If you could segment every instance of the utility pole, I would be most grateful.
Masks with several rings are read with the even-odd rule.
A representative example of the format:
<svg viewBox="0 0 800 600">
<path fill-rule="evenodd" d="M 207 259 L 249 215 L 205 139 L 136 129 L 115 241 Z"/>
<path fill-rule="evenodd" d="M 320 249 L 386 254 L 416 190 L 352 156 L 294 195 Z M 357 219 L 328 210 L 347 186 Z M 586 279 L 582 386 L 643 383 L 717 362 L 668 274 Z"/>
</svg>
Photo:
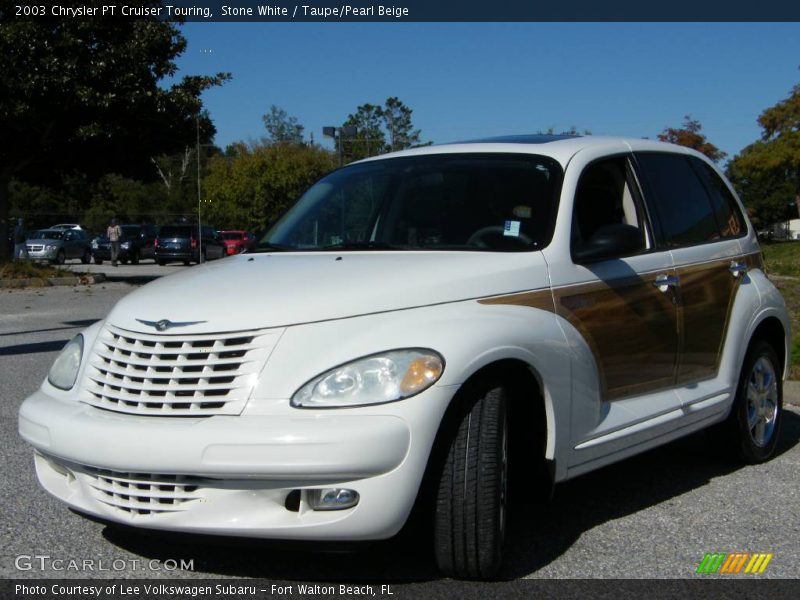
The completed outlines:
<svg viewBox="0 0 800 600">
<path fill-rule="evenodd" d="M 200 138 L 199 115 L 196 118 L 196 130 L 197 178 L 198 217 L 198 264 L 202 262 L 202 238 L 201 215 L 201 184 L 200 175 L 201 171 L 200 168 Z"/>
</svg>

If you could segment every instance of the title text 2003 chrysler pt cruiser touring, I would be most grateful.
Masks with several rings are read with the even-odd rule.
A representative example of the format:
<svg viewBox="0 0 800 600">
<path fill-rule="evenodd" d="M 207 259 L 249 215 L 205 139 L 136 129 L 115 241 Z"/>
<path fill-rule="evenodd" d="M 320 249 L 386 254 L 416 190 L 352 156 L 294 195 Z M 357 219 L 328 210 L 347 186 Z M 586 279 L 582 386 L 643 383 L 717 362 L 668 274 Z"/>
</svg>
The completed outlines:
<svg viewBox="0 0 800 600">
<path fill-rule="evenodd" d="M 782 380 L 786 370 L 789 324 L 783 300 L 764 274 L 757 238 L 730 186 L 709 161 L 691 150 L 651 141 L 588 137 L 515 136 L 404 151 L 352 164 L 323 178 L 268 232 L 256 250 L 158 280 L 123 298 L 106 318 L 71 340 L 54 364 L 45 383 L 21 406 L 19 432 L 35 448 L 36 473 L 45 489 L 79 511 L 111 521 L 155 529 L 286 539 L 361 540 L 388 538 L 400 531 L 415 504 L 432 519 L 435 556 L 444 573 L 462 577 L 492 577 L 501 564 L 508 490 L 534 482 L 541 489 L 708 426 L 716 426 L 718 442 L 749 463 L 767 460 L 775 450 L 782 416 Z M 251 291 L 234 309 L 216 299 L 220 286 Z"/>
</svg>

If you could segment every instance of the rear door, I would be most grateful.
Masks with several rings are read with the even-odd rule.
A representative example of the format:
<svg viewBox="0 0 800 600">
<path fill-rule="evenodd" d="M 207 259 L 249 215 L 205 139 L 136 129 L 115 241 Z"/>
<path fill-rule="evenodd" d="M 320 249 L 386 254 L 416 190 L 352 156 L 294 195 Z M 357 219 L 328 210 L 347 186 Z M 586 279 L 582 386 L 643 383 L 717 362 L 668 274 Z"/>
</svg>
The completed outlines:
<svg viewBox="0 0 800 600">
<path fill-rule="evenodd" d="M 680 327 L 680 346 L 676 382 L 680 386 L 715 377 L 718 371 L 724 341 L 736 291 L 744 275 L 744 264 L 738 239 L 746 233 L 744 220 L 726 186 L 710 166 L 694 156 L 657 152 L 642 152 L 635 155 L 647 201 L 656 223 L 656 235 L 660 245 L 671 250 L 678 280 L 678 312 Z"/>
</svg>

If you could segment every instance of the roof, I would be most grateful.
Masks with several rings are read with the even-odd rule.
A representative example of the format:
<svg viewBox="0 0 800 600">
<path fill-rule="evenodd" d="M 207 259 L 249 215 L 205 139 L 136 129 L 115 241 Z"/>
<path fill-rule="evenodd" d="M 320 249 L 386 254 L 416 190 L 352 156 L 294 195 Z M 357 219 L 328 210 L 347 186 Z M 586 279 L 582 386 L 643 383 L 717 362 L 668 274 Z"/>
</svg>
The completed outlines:
<svg viewBox="0 0 800 600">
<path fill-rule="evenodd" d="M 526 134 L 518 135 L 502 136 L 420 147 L 399 151 L 365 159 L 357 162 L 363 162 L 390 158 L 430 154 L 487 152 L 526 153 L 548 156 L 556 160 L 564 167 L 575 154 L 581 151 L 591 149 L 603 149 L 609 153 L 639 151 L 668 151 L 694 155 L 706 160 L 701 154 L 682 146 L 646 139 L 628 137 L 556 135 Z"/>
</svg>

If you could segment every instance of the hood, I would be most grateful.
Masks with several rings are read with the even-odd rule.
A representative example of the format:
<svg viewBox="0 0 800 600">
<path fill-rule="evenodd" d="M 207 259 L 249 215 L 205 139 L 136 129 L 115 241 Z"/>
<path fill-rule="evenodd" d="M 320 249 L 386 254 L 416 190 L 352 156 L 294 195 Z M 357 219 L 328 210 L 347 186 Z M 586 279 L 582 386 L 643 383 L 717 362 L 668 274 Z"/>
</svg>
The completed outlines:
<svg viewBox="0 0 800 600">
<path fill-rule="evenodd" d="M 549 284 L 546 264 L 540 252 L 501 253 L 487 252 L 371 252 L 242 254 L 197 266 L 157 280 L 133 292 L 118 302 L 107 319 L 111 323 L 127 330 L 153 332 L 153 328 L 142 324 L 137 319 L 153 322 L 167 319 L 173 322 L 201 322 L 170 331 L 190 334 L 286 326 L 504 294 L 545 287 Z"/>
<path fill-rule="evenodd" d="M 47 244 L 50 245 L 64 245 L 64 239 L 42 238 L 30 238 L 26 240 L 26 244 L 39 245 Z"/>
</svg>

